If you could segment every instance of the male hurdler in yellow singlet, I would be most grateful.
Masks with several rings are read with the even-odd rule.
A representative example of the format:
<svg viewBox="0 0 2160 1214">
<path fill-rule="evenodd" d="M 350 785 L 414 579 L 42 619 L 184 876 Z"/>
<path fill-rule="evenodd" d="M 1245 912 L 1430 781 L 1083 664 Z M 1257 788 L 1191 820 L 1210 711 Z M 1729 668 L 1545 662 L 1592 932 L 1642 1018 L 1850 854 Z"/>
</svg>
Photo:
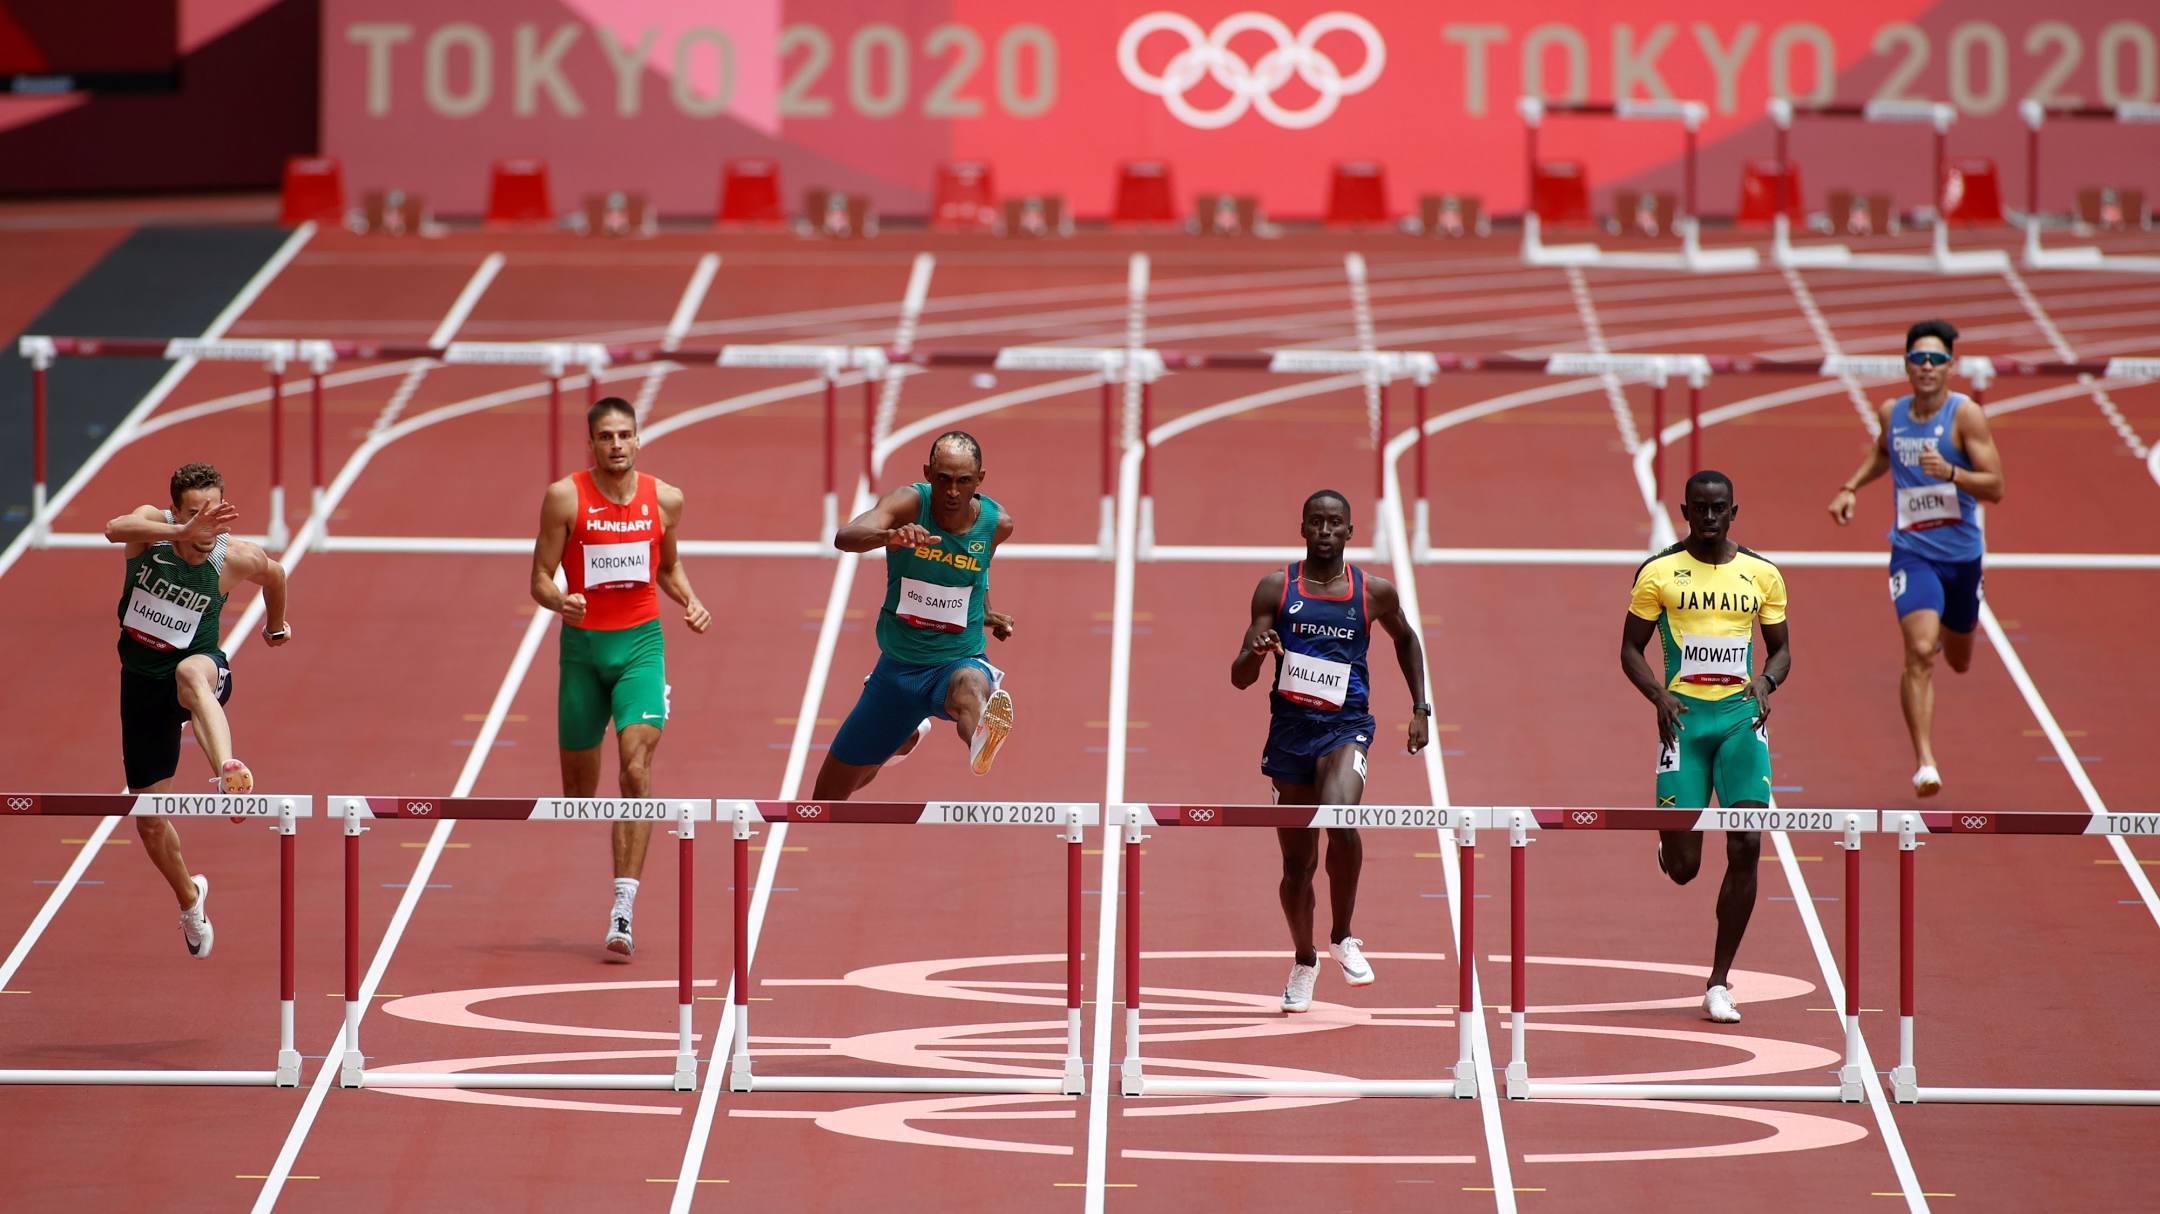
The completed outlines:
<svg viewBox="0 0 2160 1214">
<path fill-rule="evenodd" d="M 1653 556 L 1638 569 L 1624 628 L 1620 663 L 1631 682 L 1656 706 L 1660 744 L 1656 780 L 1658 807 L 1707 808 L 1713 790 L 1721 808 L 1766 807 L 1772 788 L 1766 728 L 1769 698 L 1786 679 L 1790 668 L 1784 579 L 1775 565 L 1728 539 L 1737 511 L 1732 484 L 1723 473 L 1702 470 L 1687 481 L 1683 510 L 1690 531 L 1685 540 Z M 1727 870 L 1718 898 L 1716 944 L 1704 1002 L 1704 1016 L 1719 1023 L 1737 1023 L 1741 1016 L 1731 997 L 1729 972 L 1756 901 L 1760 832 L 1727 832 Z M 1701 866 L 1702 834 L 1693 831 L 1660 832 L 1659 866 L 1678 885 L 1692 880 Z M 1643 652 L 1654 634 L 1664 653 L 1664 677 L 1653 674 Z M 1753 669 L 1753 631 L 1759 620 L 1767 654 L 1759 675 Z"/>
</svg>

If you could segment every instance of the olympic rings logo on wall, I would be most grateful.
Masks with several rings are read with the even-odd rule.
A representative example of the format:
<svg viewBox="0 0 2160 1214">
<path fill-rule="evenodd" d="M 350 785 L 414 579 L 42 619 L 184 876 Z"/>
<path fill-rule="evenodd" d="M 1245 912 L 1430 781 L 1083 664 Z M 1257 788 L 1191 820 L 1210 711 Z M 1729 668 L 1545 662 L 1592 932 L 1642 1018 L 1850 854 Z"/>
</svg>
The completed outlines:
<svg viewBox="0 0 2160 1214">
<path fill-rule="evenodd" d="M 1157 12 L 1142 16 L 1125 29 L 1118 43 L 1117 58 L 1121 72 L 1135 88 L 1162 97 L 1171 114 L 1189 127 L 1211 130 L 1227 127 L 1255 108 L 1268 122 L 1285 129 L 1309 129 L 1334 114 L 1343 98 L 1367 90 L 1378 78 L 1385 64 L 1385 45 L 1376 27 L 1363 17 L 1343 11 L 1317 15 L 1294 34 L 1286 23 L 1268 13 L 1244 12 L 1226 17 L 1209 32 L 1181 13 Z M 1331 32 L 1350 32 L 1362 42 L 1365 61 L 1349 76 L 1317 47 L 1318 39 Z M 1151 73 L 1138 61 L 1141 42 L 1157 32 L 1181 36 L 1187 45 L 1173 56 L 1160 74 Z M 1251 65 L 1229 47 L 1231 40 L 1248 32 L 1272 37 L 1276 46 Z M 1295 76 L 1318 95 L 1301 110 L 1282 106 L 1273 95 Z M 1199 109 L 1186 95 L 1205 78 L 1229 92 L 1229 99 L 1212 109 Z"/>
</svg>

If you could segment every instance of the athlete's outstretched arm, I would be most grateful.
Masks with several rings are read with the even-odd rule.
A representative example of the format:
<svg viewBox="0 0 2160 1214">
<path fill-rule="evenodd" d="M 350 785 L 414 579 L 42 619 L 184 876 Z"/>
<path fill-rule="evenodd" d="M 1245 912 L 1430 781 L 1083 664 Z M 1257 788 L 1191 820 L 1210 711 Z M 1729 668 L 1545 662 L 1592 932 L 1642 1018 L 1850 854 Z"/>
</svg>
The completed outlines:
<svg viewBox="0 0 2160 1214">
<path fill-rule="evenodd" d="M 1857 497 L 1857 489 L 1888 472 L 1890 466 L 1888 450 L 1890 417 L 1895 402 L 1885 402 L 1877 408 L 1878 432 L 1860 466 L 1834 496 L 1828 508 L 1833 521 L 1842 526 L 1850 522 Z"/>
<path fill-rule="evenodd" d="M 666 594 L 685 608 L 684 620 L 694 633 L 702 634 L 711 626 L 711 615 L 697 597 L 679 560 L 677 549 L 677 531 L 684 503 L 684 496 L 681 490 L 664 482 L 657 482 L 656 493 L 662 512 L 662 530 L 657 584 Z"/>
<path fill-rule="evenodd" d="M 127 545 L 129 557 L 139 556 L 150 544 L 167 541 L 176 543 L 206 539 L 220 532 L 229 532 L 239 515 L 238 508 L 229 502 L 221 501 L 183 523 L 166 523 L 164 510 L 154 505 L 143 505 L 108 522 L 104 530 L 105 538 L 110 542 Z"/>
<path fill-rule="evenodd" d="M 1414 707 L 1408 723 L 1408 752 L 1413 754 L 1423 749 L 1429 740 L 1430 706 L 1426 698 L 1425 668 L 1418 631 L 1404 614 L 1397 590 L 1388 580 L 1368 575 L 1366 579 L 1368 611 L 1371 619 L 1393 638 L 1396 656 L 1406 681 Z"/>
<path fill-rule="evenodd" d="M 989 604 L 989 589 L 986 584 L 984 598 L 985 610 L 984 614 L 985 624 L 992 636 L 1001 641 L 1010 639 L 1016 630 L 1016 619 L 1011 615 L 991 610 Z M 1010 537 L 1016 527 L 1010 513 L 1001 513 L 991 543 L 991 552 L 993 556 L 1000 545 Z"/>
<path fill-rule="evenodd" d="M 882 547 L 912 547 L 940 543 L 939 539 L 915 521 L 919 506 L 919 496 L 911 486 L 889 492 L 872 507 L 838 529 L 833 540 L 834 546 L 841 551 L 859 553 Z"/>
<path fill-rule="evenodd" d="M 566 478 L 549 486 L 544 497 L 539 531 L 535 542 L 530 591 L 531 596 L 542 609 L 561 614 L 568 623 L 576 624 L 582 621 L 586 607 L 585 595 L 566 595 L 555 581 L 577 506 L 577 491 L 574 481 Z"/>
<path fill-rule="evenodd" d="M 1689 711 L 1683 700 L 1669 691 L 1651 670 L 1644 651 L 1656 631 L 1657 621 L 1639 616 L 1631 610 L 1625 617 L 1620 657 L 1621 666 L 1630 681 L 1657 709 L 1660 744 L 1670 747 L 1677 741 L 1677 735 L 1684 727 L 1678 719 Z"/>
<path fill-rule="evenodd" d="M 1258 680 L 1265 656 L 1270 652 L 1281 654 L 1282 642 L 1276 630 L 1276 614 L 1286 590 L 1287 573 L 1277 570 L 1260 579 L 1252 598 L 1250 623 L 1242 638 L 1241 647 L 1231 667 L 1230 676 L 1233 686 L 1242 691 Z"/>
<path fill-rule="evenodd" d="M 233 541 L 228 545 L 225 572 L 229 578 L 255 583 L 262 588 L 265 608 L 263 638 L 268 645 L 277 648 L 291 639 L 291 627 L 286 615 L 287 603 L 286 571 L 280 562 L 273 559 L 258 545 L 245 541 Z"/>
</svg>

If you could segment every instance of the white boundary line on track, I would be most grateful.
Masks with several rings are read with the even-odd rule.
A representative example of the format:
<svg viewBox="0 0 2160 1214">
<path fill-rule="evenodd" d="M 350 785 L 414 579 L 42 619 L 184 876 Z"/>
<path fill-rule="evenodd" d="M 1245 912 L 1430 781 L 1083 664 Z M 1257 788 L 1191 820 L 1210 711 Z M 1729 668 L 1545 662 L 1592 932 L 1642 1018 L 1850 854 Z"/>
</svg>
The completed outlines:
<svg viewBox="0 0 2160 1214">
<path fill-rule="evenodd" d="M 48 521 L 59 513 L 118 450 L 131 442 L 144 419 L 162 402 L 196 364 L 194 357 L 178 359 L 112 430 L 50 499 L 45 512 Z M 313 221 L 298 226 L 201 333 L 200 340 L 221 339 L 244 311 L 253 304 L 276 277 L 295 259 L 317 230 Z M 20 558 L 40 520 L 33 518 L 0 555 L 0 576 L 4 576 Z"/>
<path fill-rule="evenodd" d="M 862 561 L 843 556 L 837 562 L 792 738 L 778 798 L 794 799 L 808 763 L 810 740 L 825 691 L 844 618 L 845 606 Z M 726 985 L 721 1021 L 715 1032 L 669 1207 L 671 1214 L 686 1214 L 697 1196 L 697 1179 L 707 1151 L 734 1039 L 735 1011 L 732 973 Z M 748 911 L 748 939 L 741 944 L 746 958 L 754 961 L 788 831 L 787 822 L 770 824 Z M 911 334 L 928 293 L 935 261 L 926 253 L 915 258 L 898 325 L 900 333 Z M 880 438 L 873 429 L 873 465 L 857 478 L 849 518 L 869 508 L 876 498 L 876 473 L 885 452 L 899 447 L 900 436 Z M 890 390 L 896 410 L 900 377 L 893 377 Z"/>
<path fill-rule="evenodd" d="M 722 263 L 721 255 L 717 253 L 706 253 L 699 258 L 694 269 L 691 282 L 681 299 L 663 334 L 661 345 L 663 351 L 671 353 L 679 348 L 696 316 Z"/>
<path fill-rule="evenodd" d="M 455 785 L 452 796 L 466 796 L 479 778 L 510 709 L 552 621 L 548 614 L 536 611 L 526 628 Z M 274 1208 L 340 1067 L 346 1041 L 343 1019 L 252 1208 L 255 1214 L 266 1214 Z M 365 974 L 358 1001 L 363 1018 L 457 821 L 446 819 L 436 823 Z M 322 511 L 310 517 L 304 529 L 321 527 L 376 453 L 406 435 L 439 422 L 477 411 L 470 401 L 444 406 L 374 433 L 350 456 L 326 496 Z M 479 294 L 467 286 L 443 324 L 468 315 Z M 262 611 L 259 595 L 235 629 L 243 635 Z M 309 536 L 295 538 L 290 564 L 295 566 L 310 549 Z M 546 389 L 531 386 L 517 391 L 536 393 Z"/>
<path fill-rule="evenodd" d="M 2006 281 L 2047 341 L 2056 357 L 2066 362 L 2076 361 L 2077 354 L 2014 266 L 2006 265 L 2002 271 Z M 2152 450 L 2125 417 L 2105 386 L 2097 381 L 2097 377 L 2088 372 L 2079 374 L 2076 381 L 2081 385 L 2089 385 L 2092 399 L 2110 425 L 2135 457 L 2142 461 L 2150 458 Z"/>
<path fill-rule="evenodd" d="M 480 266 L 468 281 L 450 309 L 425 343 L 429 348 L 441 349 L 451 344 L 456 334 L 464 325 L 488 288 L 504 267 L 507 258 L 500 252 L 491 252 L 483 260 Z"/>
</svg>

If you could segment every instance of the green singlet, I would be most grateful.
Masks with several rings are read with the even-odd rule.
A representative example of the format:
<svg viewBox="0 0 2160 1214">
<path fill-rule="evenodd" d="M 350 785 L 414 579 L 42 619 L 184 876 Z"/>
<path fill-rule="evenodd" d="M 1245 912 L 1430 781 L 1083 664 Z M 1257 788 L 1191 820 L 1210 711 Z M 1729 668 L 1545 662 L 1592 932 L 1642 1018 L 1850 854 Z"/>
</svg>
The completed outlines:
<svg viewBox="0 0 2160 1214">
<path fill-rule="evenodd" d="M 984 617 L 988 586 L 988 571 L 1001 508 L 993 499 L 978 494 L 979 511 L 972 527 L 961 533 L 945 531 L 933 519 L 930 485 L 915 483 L 919 503 L 916 521 L 940 540 L 911 549 L 888 549 L 886 555 L 887 590 L 875 631 L 881 651 L 896 662 L 919 666 L 938 665 L 974 657 L 984 652 Z"/>
<path fill-rule="evenodd" d="M 227 597 L 218 587 L 227 554 L 228 536 L 218 535 L 212 550 L 199 564 L 186 562 L 170 542 L 160 541 L 126 562 L 126 576 L 117 610 L 121 630 L 117 648 L 122 668 L 149 677 L 171 677 L 185 657 L 203 653 L 222 653 L 219 646 L 221 611 Z M 173 522 L 170 510 L 164 520 Z"/>
</svg>

